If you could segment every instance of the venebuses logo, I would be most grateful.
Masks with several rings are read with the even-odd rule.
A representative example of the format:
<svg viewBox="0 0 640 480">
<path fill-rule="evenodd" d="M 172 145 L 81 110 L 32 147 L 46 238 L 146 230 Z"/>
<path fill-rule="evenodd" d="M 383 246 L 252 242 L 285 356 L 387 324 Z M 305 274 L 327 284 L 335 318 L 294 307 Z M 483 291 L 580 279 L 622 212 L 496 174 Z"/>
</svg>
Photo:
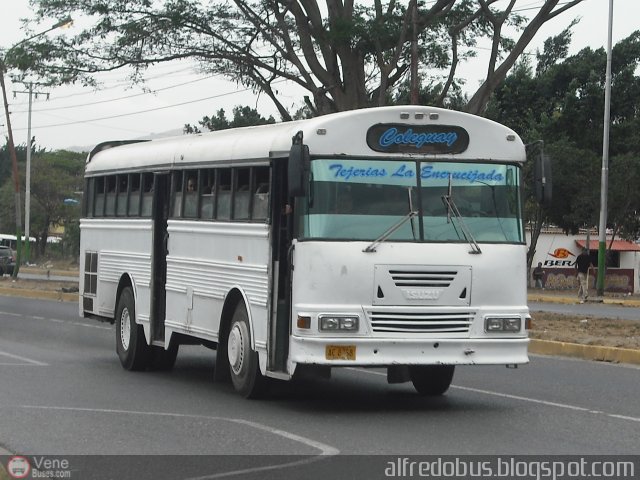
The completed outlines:
<svg viewBox="0 0 640 480">
<path fill-rule="evenodd" d="M 31 470 L 31 467 L 27 458 L 20 456 L 14 456 L 9 459 L 7 466 L 7 471 L 9 475 L 13 478 L 20 479 L 26 478 L 29 474 Z"/>
<path fill-rule="evenodd" d="M 469 139 L 468 131 L 458 126 L 433 125 L 378 124 L 369 128 L 366 139 L 369 146 L 373 151 L 395 153 L 426 153 L 441 154 L 446 153 L 451 154 L 460 153 L 468 149 Z"/>
</svg>

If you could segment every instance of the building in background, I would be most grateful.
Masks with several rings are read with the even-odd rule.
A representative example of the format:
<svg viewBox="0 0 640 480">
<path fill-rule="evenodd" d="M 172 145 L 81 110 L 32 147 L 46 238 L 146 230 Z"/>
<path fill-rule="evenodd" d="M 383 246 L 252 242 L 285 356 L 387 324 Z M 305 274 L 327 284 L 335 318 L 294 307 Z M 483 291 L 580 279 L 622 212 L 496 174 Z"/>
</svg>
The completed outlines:
<svg viewBox="0 0 640 480">
<path fill-rule="evenodd" d="M 589 288 L 594 288 L 597 276 L 598 250 L 598 241 L 597 232 L 590 232 L 589 246 L 587 246 L 587 231 L 581 232 L 577 235 L 566 235 L 559 229 L 544 229 L 538 239 L 532 265 L 536 265 L 541 262 L 544 269 L 544 282 L 545 288 L 551 290 L 578 289 L 578 281 L 576 276 L 575 261 L 583 248 L 588 247 L 592 260 L 593 266 L 589 274 Z M 640 244 L 622 240 L 614 240 L 610 248 L 611 238 L 607 237 L 607 270 L 605 280 L 605 291 L 615 293 L 636 294 L 640 293 Z M 527 240 L 530 245 L 530 235 L 527 233 Z M 533 281 L 530 276 L 530 285 Z"/>
</svg>

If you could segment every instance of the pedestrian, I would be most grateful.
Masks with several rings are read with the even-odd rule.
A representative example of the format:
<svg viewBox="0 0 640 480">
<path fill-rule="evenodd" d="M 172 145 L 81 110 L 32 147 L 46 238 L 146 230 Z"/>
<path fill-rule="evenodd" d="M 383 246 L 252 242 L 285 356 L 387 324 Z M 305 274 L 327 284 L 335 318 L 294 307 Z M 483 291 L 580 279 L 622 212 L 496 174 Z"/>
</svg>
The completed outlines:
<svg viewBox="0 0 640 480">
<path fill-rule="evenodd" d="M 581 254 L 576 258 L 575 267 L 577 270 L 577 275 L 579 283 L 578 296 L 580 303 L 584 303 L 588 296 L 588 292 L 589 270 L 592 264 L 588 249 L 584 248 Z"/>
<path fill-rule="evenodd" d="M 537 266 L 534 269 L 532 274 L 535 284 L 535 288 L 538 289 L 544 289 L 544 270 L 542 267 L 542 262 L 538 262 Z"/>
</svg>

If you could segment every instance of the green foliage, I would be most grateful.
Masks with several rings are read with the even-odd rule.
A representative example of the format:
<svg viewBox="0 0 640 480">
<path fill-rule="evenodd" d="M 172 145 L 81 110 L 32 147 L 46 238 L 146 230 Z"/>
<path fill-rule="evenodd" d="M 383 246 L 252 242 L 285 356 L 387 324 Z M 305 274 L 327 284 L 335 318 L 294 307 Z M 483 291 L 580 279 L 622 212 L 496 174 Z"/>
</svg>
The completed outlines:
<svg viewBox="0 0 640 480">
<path fill-rule="evenodd" d="M 467 102 L 467 97 L 462 90 L 461 85 L 453 82 L 448 96 L 442 103 L 439 98 L 443 85 L 441 81 L 437 83 L 423 84 L 419 87 L 418 98 L 419 105 L 436 105 L 440 104 L 442 107 L 454 110 L 463 110 Z M 402 105 L 411 103 L 411 92 L 410 81 L 403 83 L 389 100 L 390 104 Z"/>
<path fill-rule="evenodd" d="M 77 223 L 80 213 L 78 206 L 71 205 L 65 205 L 64 200 L 70 198 L 77 199 L 83 187 L 83 179 L 85 154 L 61 150 L 50 152 L 36 147 L 32 155 L 31 168 L 31 192 L 30 235 L 36 237 L 39 255 L 44 255 L 46 247 L 46 241 L 51 227 Z M 14 190 L 13 182 L 3 176 L 0 180 L 0 229 L 3 233 L 15 231 Z M 24 191 L 26 146 L 16 146 L 21 182 L 21 204 L 24 205 Z M 5 161 L 4 153 L 6 149 L 6 145 L 0 152 L 0 169 Z"/>
<path fill-rule="evenodd" d="M 214 116 L 204 116 L 202 120 L 198 121 L 200 126 L 210 131 L 214 131 L 240 127 L 260 125 L 271 124 L 275 123 L 275 119 L 271 116 L 267 118 L 261 116 L 257 110 L 247 106 L 237 106 L 233 108 L 233 119 L 228 121 L 224 109 L 219 109 Z M 185 134 L 200 133 L 201 129 L 190 124 L 186 124 L 183 130 Z"/>
<path fill-rule="evenodd" d="M 640 182 L 640 151 L 636 149 L 636 153 L 629 153 L 617 156 L 612 159 L 609 170 L 609 204 L 608 223 L 616 228 L 618 235 L 623 238 L 633 240 L 640 238 Z M 636 130 L 636 137 L 639 135 Z"/>
<path fill-rule="evenodd" d="M 566 32 L 545 42 L 545 51 L 541 53 L 535 75 L 528 62 L 521 62 L 497 89 L 488 109 L 488 116 L 517 130 L 526 142 L 544 139 L 546 152 L 553 158 L 553 204 L 544 211 L 547 221 L 575 234 L 579 228 L 597 225 L 600 208 L 600 189 L 602 157 L 606 52 L 587 48 L 563 60 L 571 36 Z M 625 238 L 636 239 L 640 236 L 640 191 L 637 187 L 640 176 L 640 78 L 636 73 L 640 60 L 640 32 L 636 32 L 613 47 L 611 114 L 609 155 L 608 226 Z M 527 209 L 529 219 L 535 215 L 535 210 Z"/>
<path fill-rule="evenodd" d="M 557 36 L 547 38 L 544 43 L 543 52 L 539 52 L 537 56 L 537 61 L 536 74 L 539 76 L 547 71 L 551 66 L 556 65 L 559 61 L 567 56 L 571 40 L 571 28 L 579 22 L 575 19 L 570 25 Z"/>
</svg>

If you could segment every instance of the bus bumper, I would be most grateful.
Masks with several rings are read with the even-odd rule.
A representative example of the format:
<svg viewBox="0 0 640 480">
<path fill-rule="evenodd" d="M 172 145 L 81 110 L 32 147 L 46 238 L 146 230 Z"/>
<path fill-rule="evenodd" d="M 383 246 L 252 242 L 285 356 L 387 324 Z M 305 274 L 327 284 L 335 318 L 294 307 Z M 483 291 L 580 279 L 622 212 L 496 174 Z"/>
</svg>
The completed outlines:
<svg viewBox="0 0 640 480">
<path fill-rule="evenodd" d="M 292 336 L 290 340 L 289 367 L 291 374 L 295 369 L 296 364 L 308 364 L 338 366 L 379 366 L 402 365 L 505 365 L 524 364 L 529 362 L 527 353 L 529 338 L 438 339 L 434 340 L 355 338 L 319 338 Z"/>
</svg>

